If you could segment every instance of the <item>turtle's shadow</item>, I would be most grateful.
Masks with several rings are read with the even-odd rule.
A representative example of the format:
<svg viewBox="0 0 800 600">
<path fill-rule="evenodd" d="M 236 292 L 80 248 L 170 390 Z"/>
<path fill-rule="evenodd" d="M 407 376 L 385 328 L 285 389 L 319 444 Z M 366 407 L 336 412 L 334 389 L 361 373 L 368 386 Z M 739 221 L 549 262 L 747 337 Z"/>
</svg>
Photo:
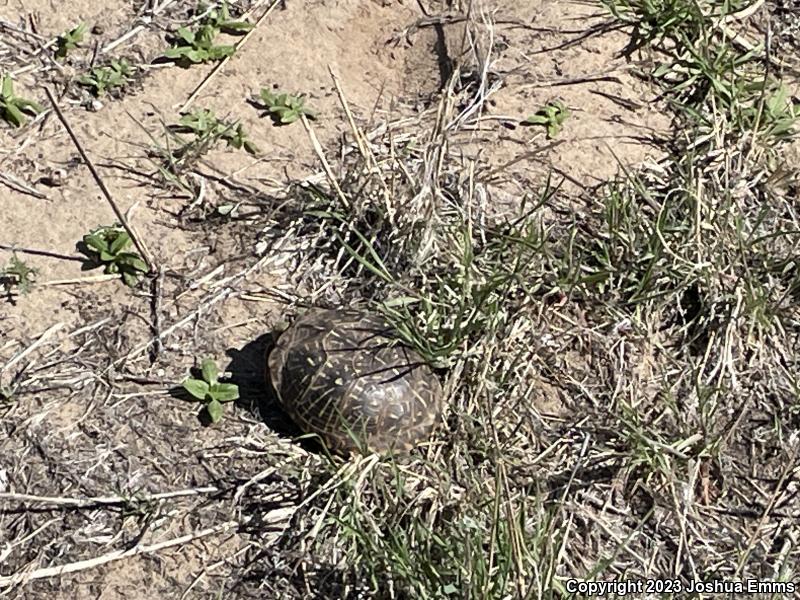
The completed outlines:
<svg viewBox="0 0 800 600">
<path fill-rule="evenodd" d="M 270 332 L 261 336 L 239 348 L 229 348 L 226 352 L 231 361 L 225 370 L 231 373 L 230 381 L 238 386 L 240 396 L 236 403 L 237 407 L 243 409 L 260 418 L 274 431 L 283 436 L 294 437 L 303 434 L 282 409 L 279 403 L 269 377 L 266 358 L 274 346 L 278 335 Z"/>
</svg>

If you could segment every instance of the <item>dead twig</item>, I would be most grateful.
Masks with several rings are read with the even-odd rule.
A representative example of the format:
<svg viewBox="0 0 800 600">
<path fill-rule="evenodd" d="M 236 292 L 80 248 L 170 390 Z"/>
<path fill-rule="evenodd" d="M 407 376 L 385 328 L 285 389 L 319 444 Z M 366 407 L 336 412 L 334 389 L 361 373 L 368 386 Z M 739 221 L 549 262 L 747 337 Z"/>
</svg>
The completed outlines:
<svg viewBox="0 0 800 600">
<path fill-rule="evenodd" d="M 212 486 L 193 488 L 182 490 L 138 496 L 125 497 L 116 495 L 84 498 L 76 498 L 58 497 L 11 493 L 0 493 L 0 500 L 5 500 L 13 502 L 43 504 L 54 506 L 67 506 L 73 508 L 83 508 L 94 507 L 98 505 L 122 505 L 134 502 L 150 502 L 160 500 L 198 495 L 219 492 L 219 488 Z"/>
<path fill-rule="evenodd" d="M 200 303 L 196 309 L 181 319 L 160 332 L 158 336 L 132 350 L 126 355 L 115 361 L 114 366 L 118 366 L 126 361 L 134 359 L 146 351 L 150 349 L 152 345 L 161 342 L 175 331 L 190 322 L 203 312 L 226 298 L 234 292 L 234 285 L 246 278 L 250 273 L 259 268 L 268 260 L 268 257 L 264 257 L 238 274 L 229 278 L 222 290 L 216 293 Z"/>
<path fill-rule="evenodd" d="M 301 120 L 308 134 L 314 149 L 323 167 L 327 178 L 340 200 L 344 208 L 349 209 L 350 203 L 344 194 L 326 158 L 322 147 L 314 131 L 305 115 L 301 115 Z"/>
<path fill-rule="evenodd" d="M 141 256 L 147 265 L 151 274 L 155 272 L 154 262 L 146 248 L 138 238 L 130 226 L 101 178 L 94 165 L 86 153 L 66 118 L 60 109 L 56 99 L 48 87 L 44 89 L 52 106 L 56 114 L 69 135 L 75 146 L 92 175 L 95 181 L 114 212 L 117 218 L 130 237 Z"/>
<path fill-rule="evenodd" d="M 281 0 L 274 0 L 261 17 L 256 22 L 252 28 L 234 45 L 234 52 L 218 62 L 208 75 L 202 80 L 179 110 L 179 112 L 184 112 L 192 103 L 207 85 L 226 64 L 230 59 L 247 41 L 250 37 L 279 4 Z"/>
<path fill-rule="evenodd" d="M 160 267 L 158 275 L 153 281 L 152 293 L 153 297 L 152 309 L 153 315 L 153 324 L 154 344 L 151 358 L 154 363 L 158 356 L 163 350 L 163 344 L 161 338 L 161 323 L 163 284 L 165 273 L 164 266 Z"/>
<path fill-rule="evenodd" d="M 60 322 L 53 325 L 40 335 L 36 341 L 10 360 L 4 366 L 0 367 L 0 373 L 1 373 L 9 369 L 15 364 L 20 361 L 26 356 L 31 353 L 44 343 L 66 324 L 64 322 Z"/>
<path fill-rule="evenodd" d="M 119 274 L 98 274 L 98 275 L 76 278 L 57 280 L 53 280 L 38 282 L 35 284 L 39 287 L 48 286 L 58 286 L 82 284 L 99 283 L 119 279 Z"/>
<path fill-rule="evenodd" d="M 220 525 L 202 530 L 159 543 L 147 545 L 138 545 L 126 551 L 118 550 L 98 557 L 57 566 L 38 569 L 26 573 L 22 572 L 7 576 L 0 576 L 0 588 L 23 584 L 33 580 L 59 576 L 92 568 L 118 560 L 144 554 L 151 554 L 167 548 L 186 544 L 201 538 L 217 535 L 235 527 L 238 523 L 234 521 L 229 521 Z"/>
<path fill-rule="evenodd" d="M 0 181 L 6 184 L 10 188 L 18 192 L 31 195 L 32 196 L 39 199 L 49 199 L 46 195 L 40 192 L 26 183 L 18 179 L 7 173 L 3 174 L 0 174 Z"/>
<path fill-rule="evenodd" d="M 85 257 L 68 255 L 50 251 L 27 248 L 10 245 L 0 244 L 0 250 L 10 251 L 14 253 L 24 254 L 47 257 L 56 259 L 73 261 L 78 262 L 85 262 Z"/>
<path fill-rule="evenodd" d="M 173 3 L 176 0 L 165 0 L 165 1 L 151 10 L 149 16 L 142 17 L 144 24 L 137 26 L 120 37 L 110 42 L 100 50 L 100 53 L 106 54 L 118 46 L 138 35 L 142 31 L 146 30 L 148 25 L 152 22 L 152 17 L 156 16 L 165 9 L 168 5 Z"/>
</svg>

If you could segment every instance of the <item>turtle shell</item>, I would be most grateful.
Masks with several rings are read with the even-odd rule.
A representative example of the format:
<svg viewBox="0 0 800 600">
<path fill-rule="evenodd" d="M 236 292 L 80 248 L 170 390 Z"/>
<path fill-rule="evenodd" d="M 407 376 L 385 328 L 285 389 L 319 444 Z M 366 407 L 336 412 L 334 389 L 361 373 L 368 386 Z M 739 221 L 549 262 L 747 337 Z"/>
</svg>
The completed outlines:
<svg viewBox="0 0 800 600">
<path fill-rule="evenodd" d="M 354 450 L 389 451 L 407 451 L 428 438 L 441 413 L 443 396 L 441 384 L 431 369 L 418 354 L 392 336 L 390 327 L 380 315 L 351 309 L 335 310 L 317 309 L 299 318 L 280 336 L 267 361 L 272 384 L 284 409 L 305 432 L 318 434 L 331 451 L 347 453 Z"/>
</svg>

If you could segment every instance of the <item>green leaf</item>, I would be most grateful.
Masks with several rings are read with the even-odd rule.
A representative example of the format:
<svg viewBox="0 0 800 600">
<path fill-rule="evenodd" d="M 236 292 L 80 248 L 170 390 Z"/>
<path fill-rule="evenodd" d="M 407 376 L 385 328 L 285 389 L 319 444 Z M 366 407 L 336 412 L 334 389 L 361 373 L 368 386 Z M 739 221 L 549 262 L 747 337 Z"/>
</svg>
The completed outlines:
<svg viewBox="0 0 800 600">
<path fill-rule="evenodd" d="M 198 48 L 210 49 L 213 44 L 213 40 L 218 32 L 216 28 L 210 25 L 203 25 L 196 33 L 193 45 Z"/>
<path fill-rule="evenodd" d="M 213 398 L 206 406 L 205 409 L 210 418 L 213 423 L 217 423 L 222 419 L 224 411 L 222 404 Z"/>
<path fill-rule="evenodd" d="M 219 24 L 221 30 L 226 33 L 234 35 L 245 33 L 249 31 L 253 28 L 253 24 L 248 22 L 242 21 L 226 21 Z"/>
<path fill-rule="evenodd" d="M 209 390 L 209 385 L 204 381 L 191 378 L 187 378 L 182 384 L 182 386 L 190 395 L 199 400 L 204 401 Z"/>
<path fill-rule="evenodd" d="M 92 233 L 84 236 L 83 239 L 84 243 L 98 252 L 109 251 L 108 242 L 97 233 Z"/>
<path fill-rule="evenodd" d="M 210 58 L 208 51 L 204 50 L 189 49 L 183 54 L 186 58 L 195 63 L 199 63 L 204 62 Z"/>
<path fill-rule="evenodd" d="M 235 50 L 234 46 L 228 45 L 220 45 L 216 46 L 212 46 L 208 51 L 210 58 L 217 60 L 224 58 L 233 54 Z"/>
<path fill-rule="evenodd" d="M 122 273 L 122 278 L 124 283 L 129 287 L 134 287 L 138 284 L 139 280 L 138 275 L 134 272 L 123 270 Z"/>
<path fill-rule="evenodd" d="M 203 378 L 207 383 L 212 384 L 217 383 L 219 372 L 218 368 L 215 362 L 211 359 L 206 359 L 201 363 L 201 367 Z"/>
<path fill-rule="evenodd" d="M 548 124 L 548 118 L 543 115 L 534 115 L 528 117 L 525 121 L 526 123 L 535 124 Z"/>
<path fill-rule="evenodd" d="M 128 254 L 130 255 L 125 255 L 125 264 L 130 266 L 137 271 L 145 272 L 145 274 L 148 270 L 147 264 L 137 255 L 133 254 Z"/>
<path fill-rule="evenodd" d="M 110 253 L 115 255 L 120 253 L 130 242 L 130 238 L 129 234 L 125 231 L 120 231 L 113 240 L 110 245 Z"/>
<path fill-rule="evenodd" d="M 245 151 L 252 155 L 258 155 L 260 151 L 258 147 L 252 142 L 248 140 L 247 139 L 244 143 L 244 147 Z"/>
<path fill-rule="evenodd" d="M 2 83 L 2 95 L 4 99 L 9 100 L 13 97 L 13 82 L 10 76 L 4 76 Z"/>
<path fill-rule="evenodd" d="M 13 104 L 9 103 L 4 108 L 6 119 L 8 121 L 14 126 L 19 127 L 25 122 L 25 118 L 22 112 Z"/>
<path fill-rule="evenodd" d="M 211 386 L 209 393 L 211 396 L 220 402 L 227 402 L 235 400 L 239 398 L 239 390 L 237 384 L 225 383 L 218 383 Z"/>
<path fill-rule="evenodd" d="M 6 269 L 0 269 L 0 275 L 5 275 L 6 279 L 11 278 L 11 283 L 16 286 L 20 294 L 25 295 L 30 292 L 30 288 L 33 283 L 32 277 L 38 273 L 37 269 L 30 267 L 18 258 L 14 252 L 9 265 Z M 5 281 L 5 287 L 7 288 L 9 283 Z"/>
<path fill-rule="evenodd" d="M 267 88 L 261 88 L 259 96 L 263 101 L 265 105 L 270 106 L 275 105 L 275 97 Z"/>
<path fill-rule="evenodd" d="M 185 56 L 187 52 L 191 50 L 190 48 L 182 47 L 173 47 L 168 49 L 164 52 L 164 56 L 171 59 L 178 59 Z"/>
<path fill-rule="evenodd" d="M 776 123 L 772 130 L 772 134 L 778 136 L 782 135 L 792 130 L 792 128 L 794 125 L 794 121 L 790 120 L 781 120 Z"/>
<path fill-rule="evenodd" d="M 288 109 L 282 113 L 280 120 L 281 124 L 289 124 L 294 122 L 299 119 L 299 115 L 295 110 Z"/>
<path fill-rule="evenodd" d="M 194 32 L 185 27 L 179 27 L 177 31 L 177 35 L 182 39 L 189 44 L 193 44 L 195 40 L 195 36 Z"/>
<path fill-rule="evenodd" d="M 82 42 L 86 29 L 86 23 L 80 23 L 79 25 L 63 34 L 58 37 L 56 42 L 57 46 L 55 54 L 56 58 L 61 59 L 65 58 L 69 50 L 77 48 L 79 43 Z"/>
<path fill-rule="evenodd" d="M 41 113 L 43 109 L 41 105 L 33 101 L 16 98 L 15 101 L 16 106 L 21 109 L 35 114 Z"/>
</svg>

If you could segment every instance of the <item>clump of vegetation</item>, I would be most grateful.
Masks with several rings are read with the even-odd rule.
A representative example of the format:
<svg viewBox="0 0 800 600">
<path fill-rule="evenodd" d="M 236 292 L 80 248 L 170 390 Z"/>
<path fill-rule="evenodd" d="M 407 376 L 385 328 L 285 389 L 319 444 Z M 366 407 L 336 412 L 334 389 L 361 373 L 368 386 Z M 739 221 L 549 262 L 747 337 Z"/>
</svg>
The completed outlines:
<svg viewBox="0 0 800 600">
<path fill-rule="evenodd" d="M 219 382 L 219 370 L 215 362 L 210 359 L 205 359 L 201 365 L 201 379 L 189 377 L 182 383 L 182 387 L 193 397 L 204 404 L 200 415 L 208 417 L 211 423 L 217 423 L 222 419 L 224 412 L 223 403 L 231 402 L 239 398 L 239 390 L 236 384 Z"/>
<path fill-rule="evenodd" d="M 116 226 L 104 226 L 96 229 L 83 237 L 83 242 L 86 247 L 84 251 L 88 257 L 104 267 L 104 272 L 111 274 L 119 273 L 125 284 L 131 287 L 137 285 L 142 275 L 148 271 L 147 265 L 137 253 L 126 250 L 131 244 L 130 236 L 123 228 Z"/>
<path fill-rule="evenodd" d="M 743 128 L 761 132 L 762 137 L 769 140 L 775 140 L 787 138 L 795 132 L 795 127 L 800 117 L 800 103 L 794 102 L 785 84 L 777 81 L 773 81 L 763 87 L 764 93 L 758 100 L 743 108 Z"/>
<path fill-rule="evenodd" d="M 25 122 L 24 112 L 34 115 L 40 113 L 43 109 L 40 105 L 33 101 L 24 99 L 15 95 L 13 88 L 13 81 L 9 75 L 4 75 L 0 83 L 0 114 L 7 122 L 16 127 L 21 127 Z"/>
<path fill-rule="evenodd" d="M 623 22 L 632 26 L 634 33 L 632 43 L 639 46 L 649 43 L 660 50 L 664 60 L 649 74 L 663 89 L 663 95 L 671 104 L 684 125 L 692 127 L 706 148 L 712 140 L 745 132 L 754 137 L 761 147 L 771 151 L 774 142 L 790 134 L 800 114 L 783 85 L 771 75 L 763 58 L 763 51 L 758 45 L 745 52 L 729 40 L 735 34 L 727 28 L 726 18 L 746 7 L 746 3 L 737 1 L 724 3 L 696 2 L 689 0 L 674 0 L 666 2 L 653 2 L 649 0 L 603 0 L 609 12 Z"/>
<path fill-rule="evenodd" d="M 554 242 L 559 236 L 548 233 L 542 222 L 542 205 L 549 205 L 555 191 L 551 186 L 525 198 L 519 212 L 506 218 L 478 217 L 481 198 L 467 179 L 454 176 L 464 168 L 441 137 L 423 152 L 395 152 L 388 132 L 385 139 L 370 139 L 378 166 L 370 169 L 360 153 L 349 155 L 341 171 L 341 194 L 315 189 L 299 200 L 308 217 L 308 254 L 298 261 L 312 272 L 325 264 L 324 271 L 308 278 L 325 282 L 344 301 L 365 301 L 388 318 L 400 338 L 436 368 L 447 369 L 449 401 L 458 417 L 447 422 L 425 457 L 407 468 L 386 460 L 341 476 L 331 470 L 329 488 L 303 517 L 314 523 L 314 543 L 308 547 L 313 561 L 326 567 L 330 547 L 352 566 L 340 581 L 365 597 L 375 597 L 381 581 L 390 581 L 398 598 L 496 598 L 536 596 L 532 589 L 557 589 L 556 573 L 547 565 L 536 581 L 526 565 L 529 558 L 548 564 L 558 553 L 562 523 L 548 524 L 544 495 L 529 484 L 505 484 L 505 464 L 521 465 L 539 452 L 529 391 L 536 385 L 540 333 L 535 315 L 544 298 L 557 287 Z M 287 538 L 298 541 L 308 535 L 309 528 Z M 428 175 L 434 179 L 438 192 L 430 193 Z M 394 182 L 398 172 L 406 174 L 403 182 Z M 439 118 L 451 118 L 443 106 Z M 487 502 L 485 489 L 494 492 Z"/>
<path fill-rule="evenodd" d="M 107 91 L 124 86 L 130 79 L 130 77 L 133 73 L 133 67 L 124 59 L 112 60 L 108 66 L 95 67 L 87 74 L 80 76 L 77 80 L 79 84 L 90 88 L 93 94 L 98 97 L 103 96 Z"/>
<path fill-rule="evenodd" d="M 251 154 L 258 154 L 258 147 L 249 140 L 242 124 L 238 122 L 229 122 L 217 118 L 213 111 L 205 109 L 199 109 L 181 117 L 177 125 L 172 125 L 171 130 L 177 133 L 190 133 L 194 135 L 195 141 L 204 147 L 208 147 L 218 140 L 224 141 L 228 146 L 238 149 L 243 149 Z"/>
<path fill-rule="evenodd" d="M 289 124 L 294 122 L 304 115 L 309 118 L 315 119 L 317 115 L 305 105 L 305 97 L 302 95 L 292 95 L 285 93 L 276 94 L 265 88 L 262 88 L 259 94 L 257 104 L 268 112 L 270 116 L 276 124 L 283 125 Z"/>
<path fill-rule="evenodd" d="M 524 120 L 524 124 L 541 125 L 546 128 L 548 138 L 554 138 L 561 130 L 565 121 L 570 115 L 568 108 L 560 101 L 556 100 L 547 104 L 533 115 Z"/>
<path fill-rule="evenodd" d="M 57 38 L 55 56 L 57 59 L 62 60 L 67 56 L 68 52 L 79 47 L 79 44 L 83 41 L 86 30 L 86 24 L 81 22 L 78 26 L 64 33 Z"/>
<path fill-rule="evenodd" d="M 258 154 L 258 148 L 248 137 L 243 125 L 238 122 L 219 119 L 210 109 L 196 109 L 190 113 L 183 115 L 176 124 L 166 125 L 164 139 L 160 140 L 149 134 L 154 146 L 150 152 L 157 169 L 164 181 L 194 195 L 197 191 L 196 182 L 185 176 L 201 158 L 215 145 L 220 141 L 224 141 L 229 147 L 240 149 L 254 155 Z"/>
<path fill-rule="evenodd" d="M 183 26 L 178 29 L 172 47 L 165 52 L 164 56 L 177 62 L 190 63 L 202 63 L 210 61 L 220 60 L 233 54 L 236 49 L 231 45 L 218 45 L 213 42 L 220 32 L 236 35 L 241 35 L 252 29 L 253 25 L 249 22 L 233 20 L 230 16 L 227 2 L 223 2 L 220 9 L 211 9 L 195 31 Z"/>
<path fill-rule="evenodd" d="M 24 295 L 29 293 L 35 277 L 38 273 L 37 269 L 29 267 L 26 263 L 19 259 L 16 254 L 12 254 L 9 265 L 0 272 L 0 285 L 2 285 L 6 294 L 10 295 L 13 289 L 17 290 L 19 294 Z"/>
</svg>

